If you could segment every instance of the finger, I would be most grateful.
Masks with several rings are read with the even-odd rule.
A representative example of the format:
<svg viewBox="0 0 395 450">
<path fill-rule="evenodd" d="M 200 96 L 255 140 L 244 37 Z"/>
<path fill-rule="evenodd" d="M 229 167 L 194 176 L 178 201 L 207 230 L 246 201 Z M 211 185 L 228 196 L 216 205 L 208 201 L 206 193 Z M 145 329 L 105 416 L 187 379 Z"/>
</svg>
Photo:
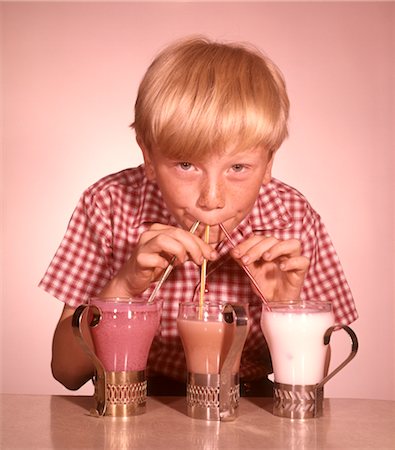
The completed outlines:
<svg viewBox="0 0 395 450">
<path fill-rule="evenodd" d="M 257 260 L 261 258 L 263 253 L 267 251 L 275 245 L 279 241 L 273 237 L 264 237 L 255 235 L 244 241 L 236 246 L 232 251 L 232 255 L 236 258 L 240 258 L 244 264 L 246 264 Z"/>
<path fill-rule="evenodd" d="M 151 225 L 149 229 L 145 231 L 141 234 L 139 239 L 139 243 L 144 244 L 156 237 L 158 234 L 162 233 L 171 234 L 171 232 L 174 227 L 169 227 L 169 226 L 157 223 L 155 223 Z"/>
<path fill-rule="evenodd" d="M 300 241 L 296 239 L 287 239 L 289 240 L 279 241 L 271 247 L 264 251 L 262 254 L 263 259 L 267 261 L 272 261 L 279 258 L 284 256 L 289 257 L 300 256 L 302 250 Z"/>
<path fill-rule="evenodd" d="M 307 270 L 309 266 L 310 262 L 308 258 L 304 256 L 296 256 L 298 257 L 294 257 L 283 259 L 280 264 L 279 267 L 283 272 L 291 272 L 289 271 L 296 272 L 305 273 Z"/>
<path fill-rule="evenodd" d="M 154 252 L 159 253 L 163 252 L 176 257 L 180 262 L 184 262 L 188 259 L 188 255 L 196 264 L 201 264 L 204 258 L 211 260 L 216 259 L 217 253 L 211 246 L 198 237 L 193 235 L 187 231 L 174 228 L 170 228 L 164 232 L 154 235 L 150 240 L 145 243 L 144 250 L 146 252 Z"/>
<path fill-rule="evenodd" d="M 138 266 L 140 271 L 153 270 L 158 268 L 165 269 L 169 266 L 169 261 L 158 253 L 148 253 L 144 252 L 138 254 L 136 260 Z"/>
<path fill-rule="evenodd" d="M 167 254 L 171 257 L 175 256 L 179 261 L 183 263 L 187 258 L 187 250 L 184 244 L 178 240 L 173 237 L 166 234 L 158 234 L 148 241 L 141 250 L 141 253 L 158 255 L 163 254 Z"/>
<path fill-rule="evenodd" d="M 168 235 L 181 242 L 188 242 L 185 240 L 193 240 L 190 242 L 195 242 L 199 247 L 201 251 L 208 260 L 210 255 L 213 250 L 213 248 L 204 240 L 205 226 L 200 227 L 193 232 L 177 227 L 169 226 L 157 223 L 154 224 L 152 224 L 149 231 L 145 232 L 144 241 L 146 242 L 154 237 L 160 233 Z"/>
</svg>

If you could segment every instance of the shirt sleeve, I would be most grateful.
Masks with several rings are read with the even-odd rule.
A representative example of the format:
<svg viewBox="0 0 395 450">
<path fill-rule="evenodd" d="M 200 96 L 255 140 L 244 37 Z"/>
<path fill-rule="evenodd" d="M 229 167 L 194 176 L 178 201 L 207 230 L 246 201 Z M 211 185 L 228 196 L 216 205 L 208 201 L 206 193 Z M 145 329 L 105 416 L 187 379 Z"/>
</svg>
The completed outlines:
<svg viewBox="0 0 395 450">
<path fill-rule="evenodd" d="M 82 196 L 71 218 L 65 235 L 39 286 L 47 292 L 70 306 L 75 307 L 85 302 L 91 297 L 97 295 L 104 286 L 112 277 L 112 231 L 110 214 L 111 208 L 111 198 L 102 193 L 93 193 L 89 188 Z"/>
<path fill-rule="evenodd" d="M 310 259 L 310 266 L 304 284 L 303 290 L 301 295 L 303 299 L 308 300 L 318 299 L 331 302 L 333 306 L 333 310 L 335 317 L 335 323 L 342 325 L 348 325 L 359 317 L 358 316 L 352 294 L 339 259 L 331 240 L 319 215 L 313 210 L 309 208 L 305 217 L 304 236 L 302 236 L 303 254 Z"/>
</svg>

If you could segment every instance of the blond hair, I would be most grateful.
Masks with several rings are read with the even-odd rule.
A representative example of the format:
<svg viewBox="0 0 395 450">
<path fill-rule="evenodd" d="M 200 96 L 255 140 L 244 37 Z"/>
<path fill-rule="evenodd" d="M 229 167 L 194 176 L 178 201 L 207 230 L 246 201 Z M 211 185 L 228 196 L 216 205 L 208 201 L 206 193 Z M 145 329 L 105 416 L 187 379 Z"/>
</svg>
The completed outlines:
<svg viewBox="0 0 395 450">
<path fill-rule="evenodd" d="M 242 44 L 228 44 L 213 42 L 205 38 L 199 37 L 179 41 L 163 50 L 150 65 L 140 85 L 135 107 L 135 120 L 133 124 L 136 134 L 148 149 L 155 147 L 169 157 L 180 158 L 204 158 L 211 152 L 234 152 L 262 146 L 270 152 L 276 151 L 288 134 L 287 125 L 289 110 L 289 103 L 284 80 L 280 71 L 270 60 L 256 49 Z"/>
</svg>

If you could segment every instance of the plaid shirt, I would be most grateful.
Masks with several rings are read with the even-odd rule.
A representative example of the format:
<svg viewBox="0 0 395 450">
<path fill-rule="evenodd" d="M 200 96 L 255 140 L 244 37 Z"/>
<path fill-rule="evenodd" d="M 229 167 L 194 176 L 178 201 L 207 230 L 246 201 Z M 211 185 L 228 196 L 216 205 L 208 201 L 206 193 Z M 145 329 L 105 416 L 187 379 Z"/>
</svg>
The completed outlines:
<svg viewBox="0 0 395 450">
<path fill-rule="evenodd" d="M 128 258 L 142 233 L 153 223 L 177 225 L 174 219 L 167 210 L 157 186 L 145 177 L 143 165 L 104 177 L 84 192 L 73 214 L 64 238 L 40 284 L 45 291 L 74 308 L 99 293 L 105 285 L 118 271 Z M 272 235 L 279 239 L 295 238 L 301 241 L 304 255 L 311 259 L 301 295 L 302 299 L 331 300 L 337 324 L 349 324 L 358 317 L 352 296 L 336 253 L 319 216 L 299 192 L 276 179 L 272 179 L 270 183 L 262 186 L 252 211 L 232 233 L 232 237 L 237 244 L 253 234 Z M 241 268 L 229 257 L 230 243 L 224 240 L 217 249 L 221 258 L 208 264 L 205 300 L 220 299 L 224 301 L 248 303 L 251 326 L 243 352 L 240 371 L 240 376 L 245 379 L 257 379 L 272 372 L 268 349 L 260 327 L 261 301 L 253 292 L 249 280 Z M 176 322 L 179 302 L 199 299 L 200 268 L 190 260 L 174 269 L 158 294 L 163 300 L 163 310 L 160 327 L 152 345 L 147 369 L 149 374 L 157 373 L 180 379 L 185 379 L 186 370 L 184 354 L 177 330 Z M 154 285 L 141 295 L 148 298 Z"/>
</svg>

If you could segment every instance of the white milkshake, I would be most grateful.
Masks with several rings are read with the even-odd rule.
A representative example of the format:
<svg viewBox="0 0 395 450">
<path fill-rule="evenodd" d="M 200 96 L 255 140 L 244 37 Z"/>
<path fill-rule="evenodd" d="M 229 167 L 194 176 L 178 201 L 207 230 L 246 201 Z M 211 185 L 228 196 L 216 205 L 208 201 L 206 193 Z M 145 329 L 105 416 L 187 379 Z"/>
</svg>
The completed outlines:
<svg viewBox="0 0 395 450">
<path fill-rule="evenodd" d="M 318 383 L 323 379 L 327 349 L 323 342 L 325 331 L 334 324 L 334 317 L 331 311 L 330 304 L 326 311 L 325 308 L 316 310 L 312 308 L 288 308 L 284 306 L 280 308 L 275 308 L 270 311 L 262 311 L 261 327 L 268 344 L 272 360 L 275 382 L 292 385 L 312 385 Z"/>
</svg>

